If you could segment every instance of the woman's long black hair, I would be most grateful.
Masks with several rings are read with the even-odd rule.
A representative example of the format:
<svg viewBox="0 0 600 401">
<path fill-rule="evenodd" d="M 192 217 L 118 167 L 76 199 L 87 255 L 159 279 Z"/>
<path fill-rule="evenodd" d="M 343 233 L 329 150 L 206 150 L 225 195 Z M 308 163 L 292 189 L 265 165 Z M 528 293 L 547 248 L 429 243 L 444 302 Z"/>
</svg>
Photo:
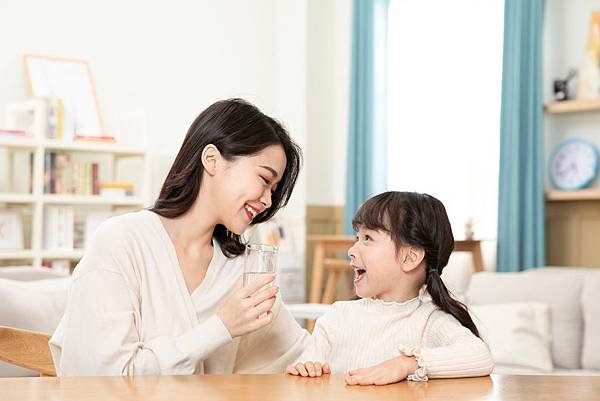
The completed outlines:
<svg viewBox="0 0 600 401">
<path fill-rule="evenodd" d="M 282 145 L 287 160 L 284 173 L 271 198 L 272 206 L 255 217 L 250 224 L 257 224 L 273 218 L 276 212 L 287 204 L 297 180 L 302 161 L 302 154 L 300 149 L 280 123 L 260 111 L 257 107 L 242 99 L 229 99 L 214 103 L 202 112 L 191 125 L 154 205 L 150 210 L 164 217 L 173 218 L 180 216 L 187 212 L 195 202 L 201 185 L 204 168 L 201 159 L 202 150 L 209 144 L 215 145 L 223 157 L 229 161 L 239 156 L 250 156 L 258 153 L 270 145 Z M 220 244 L 225 256 L 234 257 L 244 253 L 245 246 L 240 236 L 230 232 L 224 225 L 216 225 L 213 236 Z"/>
<path fill-rule="evenodd" d="M 361 226 L 369 229 L 383 231 L 388 233 L 396 245 L 397 249 L 404 245 L 408 245 L 422 248 L 425 252 L 426 285 L 434 303 L 443 311 L 452 315 L 475 335 L 479 337 L 478 329 L 471 318 L 465 305 L 452 297 L 441 278 L 442 272 L 454 248 L 454 239 L 451 227 L 444 205 L 437 199 L 430 195 L 411 192 L 398 192 L 393 191 L 380 194 L 371 198 L 363 204 L 355 214 L 352 223 L 356 231 Z"/>
</svg>

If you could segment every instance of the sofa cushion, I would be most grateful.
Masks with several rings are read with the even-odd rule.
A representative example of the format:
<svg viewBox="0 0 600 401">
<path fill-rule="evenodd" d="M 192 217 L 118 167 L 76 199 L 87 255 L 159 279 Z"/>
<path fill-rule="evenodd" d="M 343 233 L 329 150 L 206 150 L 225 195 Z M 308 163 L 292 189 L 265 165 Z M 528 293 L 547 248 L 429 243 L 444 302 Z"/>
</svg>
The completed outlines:
<svg viewBox="0 0 600 401">
<path fill-rule="evenodd" d="M 582 367 L 585 369 L 600 369 L 600 271 L 597 271 L 588 273 L 584 284 L 581 298 L 584 321 L 584 328 L 582 354 Z"/>
<path fill-rule="evenodd" d="M 0 299 L 2 303 L 0 310 L 0 325 L 42 332 L 51 334 L 57 326 L 65 310 L 68 289 L 71 279 L 68 277 L 40 280 L 24 281 L 0 279 Z M 35 372 L 30 371 L 11 365 L 0 363 L 0 376 L 14 376 L 35 375 Z"/>
<path fill-rule="evenodd" d="M 470 305 L 470 313 L 479 330 L 481 337 L 489 346 L 495 363 L 499 364 L 536 369 L 540 371 L 549 372 L 553 370 L 551 350 L 551 332 L 550 311 L 547 304 L 532 302 L 527 303 L 503 303 L 483 305 Z"/>
<path fill-rule="evenodd" d="M 467 301 L 472 305 L 511 302 L 541 302 L 549 305 L 551 312 L 552 342 L 552 354 L 554 365 L 564 368 L 577 369 L 581 367 L 581 353 L 583 325 L 580 297 L 585 275 L 580 272 L 567 273 L 540 269 L 536 272 L 503 273 L 489 272 L 476 273 L 472 278 L 467 294 Z"/>
</svg>

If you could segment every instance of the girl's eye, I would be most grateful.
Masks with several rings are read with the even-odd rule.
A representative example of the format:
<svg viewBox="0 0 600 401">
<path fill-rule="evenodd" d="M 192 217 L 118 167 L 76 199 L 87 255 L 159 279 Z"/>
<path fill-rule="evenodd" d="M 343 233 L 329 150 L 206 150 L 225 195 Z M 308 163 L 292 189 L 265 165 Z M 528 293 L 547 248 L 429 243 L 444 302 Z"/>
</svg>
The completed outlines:
<svg viewBox="0 0 600 401">
<path fill-rule="evenodd" d="M 365 241 L 370 241 L 372 239 L 369 235 L 365 235 L 364 238 Z"/>
</svg>

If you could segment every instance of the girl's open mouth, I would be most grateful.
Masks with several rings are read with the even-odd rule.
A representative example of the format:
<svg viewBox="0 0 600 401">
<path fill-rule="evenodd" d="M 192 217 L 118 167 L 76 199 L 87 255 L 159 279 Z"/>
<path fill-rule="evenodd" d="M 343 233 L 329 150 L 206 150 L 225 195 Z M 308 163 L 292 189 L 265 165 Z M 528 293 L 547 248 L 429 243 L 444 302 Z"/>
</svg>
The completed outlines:
<svg viewBox="0 0 600 401">
<path fill-rule="evenodd" d="M 366 270 L 361 268 L 354 267 L 355 276 L 354 281 L 354 283 L 356 283 L 360 281 L 366 274 Z"/>
</svg>

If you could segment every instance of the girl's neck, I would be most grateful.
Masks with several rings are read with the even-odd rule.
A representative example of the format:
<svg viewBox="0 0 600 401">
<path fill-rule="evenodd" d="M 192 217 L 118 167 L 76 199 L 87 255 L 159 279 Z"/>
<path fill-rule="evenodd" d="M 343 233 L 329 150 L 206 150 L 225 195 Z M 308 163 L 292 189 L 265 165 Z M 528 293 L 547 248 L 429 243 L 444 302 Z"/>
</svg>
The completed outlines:
<svg viewBox="0 0 600 401">
<path fill-rule="evenodd" d="M 373 297 L 373 298 L 381 300 L 386 302 L 390 302 L 403 303 L 419 296 L 419 292 L 422 286 L 409 285 L 411 286 L 398 286 L 395 292 L 383 294 Z"/>
</svg>

